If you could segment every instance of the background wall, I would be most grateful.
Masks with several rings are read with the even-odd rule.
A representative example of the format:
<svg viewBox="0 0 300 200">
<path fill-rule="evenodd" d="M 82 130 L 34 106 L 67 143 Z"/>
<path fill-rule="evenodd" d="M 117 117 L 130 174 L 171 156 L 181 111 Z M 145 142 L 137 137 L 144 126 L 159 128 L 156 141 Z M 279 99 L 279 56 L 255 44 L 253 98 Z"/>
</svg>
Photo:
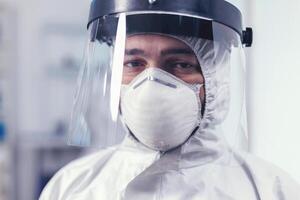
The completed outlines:
<svg viewBox="0 0 300 200">
<path fill-rule="evenodd" d="M 300 92 L 299 88 L 300 84 L 300 49 L 300 25 L 299 21 L 300 17 L 300 0 L 291 0 L 287 1 L 283 0 L 251 0 L 249 4 L 249 18 L 254 30 L 254 43 L 252 48 L 248 51 L 249 55 L 247 70 L 248 68 L 248 103 L 250 142 L 251 151 L 257 155 L 276 164 L 287 171 L 300 182 L 300 129 L 299 125 L 300 101 Z"/>
<path fill-rule="evenodd" d="M 41 190 L 52 175 L 61 167 L 82 154 L 82 150 L 65 146 L 66 132 L 70 115 L 71 104 L 76 83 L 77 72 L 81 62 L 86 40 L 86 25 L 90 1 L 82 0 L 25 0 L 0 0 L 0 125 L 5 124 L 5 135 L 4 140 L 0 139 L 0 200 L 17 199 L 30 200 L 37 199 Z"/>
</svg>

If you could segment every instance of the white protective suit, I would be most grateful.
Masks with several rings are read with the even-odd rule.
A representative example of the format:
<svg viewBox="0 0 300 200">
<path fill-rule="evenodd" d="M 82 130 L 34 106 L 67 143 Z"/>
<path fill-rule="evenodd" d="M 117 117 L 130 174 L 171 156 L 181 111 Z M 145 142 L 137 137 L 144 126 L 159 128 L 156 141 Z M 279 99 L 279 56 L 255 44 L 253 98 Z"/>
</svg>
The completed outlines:
<svg viewBox="0 0 300 200">
<path fill-rule="evenodd" d="M 230 51 L 220 54 L 216 60 L 208 59 L 210 52 L 205 50 L 210 48 L 211 43 L 193 38 L 179 38 L 194 50 L 199 60 L 206 60 L 201 63 L 202 71 L 205 81 L 205 110 L 199 129 L 183 145 L 164 153 L 152 150 L 146 147 L 129 134 L 125 138 L 120 145 L 108 148 L 73 162 L 59 171 L 48 184 L 41 195 L 40 200 L 165 200 L 296 200 L 300 199 L 300 187 L 285 173 L 273 166 L 253 156 L 229 147 L 222 133 L 218 128 L 218 124 L 224 120 L 228 109 L 229 93 L 226 83 L 226 79 L 220 73 L 216 76 L 215 72 L 227 67 L 226 60 Z"/>
</svg>

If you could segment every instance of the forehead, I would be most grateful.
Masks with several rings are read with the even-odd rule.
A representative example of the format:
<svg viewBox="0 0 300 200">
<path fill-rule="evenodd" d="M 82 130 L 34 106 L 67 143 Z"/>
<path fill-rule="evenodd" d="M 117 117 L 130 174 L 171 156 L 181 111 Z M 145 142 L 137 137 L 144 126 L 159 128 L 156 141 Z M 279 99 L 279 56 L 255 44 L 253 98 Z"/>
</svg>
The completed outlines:
<svg viewBox="0 0 300 200">
<path fill-rule="evenodd" d="M 186 44 L 178 39 L 173 38 L 173 37 L 161 35 L 151 34 L 138 34 L 140 35 L 135 35 L 127 37 L 126 42 L 126 49 L 130 48 L 149 49 L 153 49 L 160 50 L 165 49 L 180 48 L 191 49 Z"/>
</svg>

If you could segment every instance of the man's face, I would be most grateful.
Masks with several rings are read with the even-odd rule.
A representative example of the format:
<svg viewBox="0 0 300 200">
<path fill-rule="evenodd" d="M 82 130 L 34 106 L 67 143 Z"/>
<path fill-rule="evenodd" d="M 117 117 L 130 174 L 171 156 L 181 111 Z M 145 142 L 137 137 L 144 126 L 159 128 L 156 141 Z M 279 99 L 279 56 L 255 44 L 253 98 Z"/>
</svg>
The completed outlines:
<svg viewBox="0 0 300 200">
<path fill-rule="evenodd" d="M 140 73 L 145 69 L 150 67 L 159 68 L 170 73 L 189 84 L 203 84 L 204 80 L 199 63 L 196 56 L 190 47 L 189 47 L 183 42 L 173 38 L 165 36 L 150 34 L 144 35 L 136 35 L 128 37 L 126 41 L 126 47 L 124 63 L 123 76 L 122 84 L 128 84 Z M 204 91 L 203 86 L 199 94 L 202 101 L 204 98 Z"/>
</svg>

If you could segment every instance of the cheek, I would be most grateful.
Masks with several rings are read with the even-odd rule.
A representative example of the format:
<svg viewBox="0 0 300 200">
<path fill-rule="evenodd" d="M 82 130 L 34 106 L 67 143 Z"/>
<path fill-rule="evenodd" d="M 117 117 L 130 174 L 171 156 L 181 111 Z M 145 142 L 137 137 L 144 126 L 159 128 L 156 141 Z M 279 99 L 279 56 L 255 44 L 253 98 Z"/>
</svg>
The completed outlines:
<svg viewBox="0 0 300 200">
<path fill-rule="evenodd" d="M 122 80 L 122 84 L 129 85 L 127 84 L 131 84 L 129 83 L 138 75 L 136 74 L 123 74 Z"/>
<path fill-rule="evenodd" d="M 205 100 L 205 87 L 203 87 L 205 86 L 201 87 L 199 95 L 200 99 L 202 104 L 204 104 Z"/>
<path fill-rule="evenodd" d="M 196 84 L 194 83 L 202 84 L 204 83 L 204 79 L 201 73 L 194 73 L 190 74 L 176 76 L 185 82 L 189 84 Z"/>
<path fill-rule="evenodd" d="M 125 85 L 129 84 L 131 79 L 129 77 L 123 76 L 122 80 L 122 84 L 126 84 Z"/>
</svg>

